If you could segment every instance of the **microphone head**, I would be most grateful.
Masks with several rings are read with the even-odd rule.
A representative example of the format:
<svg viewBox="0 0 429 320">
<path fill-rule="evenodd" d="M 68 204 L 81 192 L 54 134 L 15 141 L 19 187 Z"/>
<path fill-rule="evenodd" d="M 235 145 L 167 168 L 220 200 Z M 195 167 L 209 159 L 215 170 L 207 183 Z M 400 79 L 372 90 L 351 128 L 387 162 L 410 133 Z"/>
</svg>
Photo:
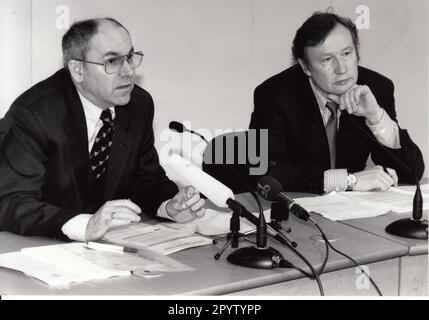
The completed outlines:
<svg viewBox="0 0 429 320">
<path fill-rule="evenodd" d="M 185 131 L 185 128 L 183 124 L 179 122 L 175 121 L 171 121 L 169 124 L 169 129 L 177 132 L 182 133 Z"/>
<path fill-rule="evenodd" d="M 280 193 L 284 191 L 279 181 L 272 177 L 266 176 L 262 176 L 258 181 L 257 186 L 257 190 L 260 195 L 265 199 L 271 201 L 276 201 Z"/>
</svg>

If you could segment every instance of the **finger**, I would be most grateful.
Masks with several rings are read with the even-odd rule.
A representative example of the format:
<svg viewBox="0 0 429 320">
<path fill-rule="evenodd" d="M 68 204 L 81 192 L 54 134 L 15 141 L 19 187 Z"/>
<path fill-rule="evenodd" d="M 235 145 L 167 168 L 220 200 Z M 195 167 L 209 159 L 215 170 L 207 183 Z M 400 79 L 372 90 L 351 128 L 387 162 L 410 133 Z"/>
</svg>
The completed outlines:
<svg viewBox="0 0 429 320">
<path fill-rule="evenodd" d="M 397 174 L 395 170 L 390 168 L 386 168 L 388 172 L 388 173 L 391 177 L 393 180 L 393 184 L 394 186 L 398 186 L 398 178 Z"/>
<path fill-rule="evenodd" d="M 132 221 L 124 219 L 112 219 L 114 220 L 110 220 L 109 225 L 109 227 L 114 227 L 128 225 L 132 223 Z"/>
<path fill-rule="evenodd" d="M 111 217 L 111 219 L 122 219 L 129 220 L 135 222 L 140 221 L 141 219 L 141 217 L 133 212 L 132 211 L 124 210 L 119 210 L 121 211 L 116 211 L 112 212 Z"/>
<path fill-rule="evenodd" d="M 195 211 L 194 210 L 194 215 L 198 218 L 200 218 L 204 216 L 206 211 L 204 207 L 200 208 L 199 210 Z"/>
<path fill-rule="evenodd" d="M 360 104 L 360 92 L 362 91 L 357 89 L 361 86 L 356 86 L 355 90 L 353 90 L 353 93 L 355 104 L 358 104 L 356 105 Z"/>
<path fill-rule="evenodd" d="M 129 207 L 123 206 L 113 206 L 108 209 L 109 212 L 124 212 L 133 213 L 134 215 L 138 215 L 141 213 L 141 209 L 140 212 L 137 212 L 133 210 L 132 211 Z"/>
<path fill-rule="evenodd" d="M 356 87 L 355 92 L 355 97 L 357 97 L 357 101 L 360 101 L 360 98 L 364 95 L 365 95 L 370 92 L 370 90 L 368 86 L 364 85 L 360 85 Z"/>
<path fill-rule="evenodd" d="M 393 181 L 390 176 L 386 173 L 384 171 L 383 167 L 379 166 L 377 166 L 371 169 L 373 176 L 374 185 L 374 189 L 381 191 L 385 191 L 386 190 L 392 185 Z"/>
<path fill-rule="evenodd" d="M 107 206 L 110 208 L 115 208 L 115 209 L 119 207 L 125 207 L 132 211 L 136 213 L 141 213 L 141 210 L 139 206 L 134 203 L 130 200 L 126 199 L 123 199 L 119 200 L 115 200 L 107 202 L 106 205 Z"/>
<path fill-rule="evenodd" d="M 355 90 L 351 90 L 348 95 L 349 97 L 349 102 L 354 112 L 357 112 L 358 108 L 357 101 L 356 101 L 354 93 L 355 93 Z"/>
<path fill-rule="evenodd" d="M 201 199 L 199 194 L 193 194 L 191 198 L 186 201 L 186 202 L 182 204 L 181 208 L 183 209 L 181 210 L 187 209 L 194 205 L 195 204 Z"/>
<path fill-rule="evenodd" d="M 388 188 L 394 184 L 394 182 L 391 176 L 383 171 L 380 175 L 380 179 L 383 183 Z"/>
<path fill-rule="evenodd" d="M 383 191 L 387 190 L 389 186 L 387 182 L 385 181 L 381 175 L 379 176 L 377 176 L 374 180 L 374 189 L 379 191 Z"/>
<path fill-rule="evenodd" d="M 341 95 L 339 99 L 339 106 L 340 110 L 346 110 L 346 107 L 344 101 L 344 95 Z"/>
<path fill-rule="evenodd" d="M 349 114 L 355 113 L 351 105 L 350 100 L 350 91 L 349 91 L 345 93 L 344 92 L 343 97 L 345 108 Z"/>
<path fill-rule="evenodd" d="M 196 202 L 196 203 L 191 206 L 190 210 L 193 211 L 197 211 L 204 207 L 205 203 L 204 199 L 200 199 L 200 200 Z"/>
</svg>

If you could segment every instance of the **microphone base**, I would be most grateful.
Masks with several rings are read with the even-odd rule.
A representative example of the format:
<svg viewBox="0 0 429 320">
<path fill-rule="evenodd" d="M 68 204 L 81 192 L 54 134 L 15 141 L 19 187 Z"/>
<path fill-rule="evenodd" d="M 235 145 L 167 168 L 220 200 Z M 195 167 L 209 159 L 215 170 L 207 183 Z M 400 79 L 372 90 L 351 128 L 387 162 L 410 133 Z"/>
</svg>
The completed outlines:
<svg viewBox="0 0 429 320">
<path fill-rule="evenodd" d="M 281 260 L 283 260 L 283 255 L 275 249 L 271 247 L 267 248 L 248 247 L 244 247 L 236 250 L 227 257 L 227 259 L 230 263 L 246 267 L 264 269 L 269 269 L 274 268 L 279 266 Z"/>
<path fill-rule="evenodd" d="M 399 236 L 410 238 L 421 239 L 428 239 L 428 221 L 424 219 L 419 220 L 415 220 L 408 218 L 402 219 L 395 221 L 390 224 L 385 228 L 386 232 Z"/>
</svg>

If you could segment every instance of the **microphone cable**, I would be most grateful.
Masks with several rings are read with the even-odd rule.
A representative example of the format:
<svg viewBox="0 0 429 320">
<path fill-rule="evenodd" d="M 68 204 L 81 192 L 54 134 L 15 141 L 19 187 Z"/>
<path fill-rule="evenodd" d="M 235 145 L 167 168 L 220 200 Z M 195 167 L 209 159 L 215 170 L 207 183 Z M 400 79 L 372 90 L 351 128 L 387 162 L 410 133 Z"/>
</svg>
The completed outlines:
<svg viewBox="0 0 429 320">
<path fill-rule="evenodd" d="M 361 270 L 361 272 L 367 276 L 369 280 L 376 290 L 379 296 L 383 296 L 382 292 L 381 291 L 375 282 L 370 275 L 366 273 L 366 271 L 362 268 L 360 264 L 359 264 L 351 257 L 339 250 L 334 247 L 329 241 L 326 236 L 326 235 L 319 225 L 318 225 L 316 221 L 310 217 L 309 220 L 314 224 L 321 234 L 322 237 L 325 243 L 326 244 L 334 251 L 343 256 L 349 260 L 357 267 Z"/>
<path fill-rule="evenodd" d="M 293 268 L 301 272 L 311 279 L 315 279 L 318 285 L 319 290 L 321 296 L 324 296 L 324 289 L 320 279 L 319 274 L 314 268 L 310 262 L 296 249 L 287 241 L 284 241 L 283 245 L 284 244 L 291 249 L 294 253 L 300 257 L 303 262 L 309 267 L 312 273 L 311 275 L 300 268 L 297 267 L 288 261 L 284 259 L 281 260 L 279 266 L 285 268 Z"/>
<path fill-rule="evenodd" d="M 312 265 L 295 247 L 297 246 L 295 240 L 290 243 L 283 235 L 283 244 L 289 248 L 308 266 L 311 271 L 311 274 L 296 266 L 284 259 L 280 260 L 279 267 L 286 268 L 291 268 L 295 269 L 299 271 L 306 276 L 311 279 L 316 280 L 319 290 L 321 296 L 325 296 L 323 285 L 320 279 L 320 275 L 323 271 L 325 267 L 328 260 L 329 252 L 329 248 L 325 240 L 325 258 L 321 267 L 319 271 L 316 271 Z M 256 201 L 258 205 L 261 214 L 263 214 L 263 209 L 261 201 L 257 195 L 238 173 L 233 170 L 229 170 L 241 181 L 239 182 L 247 187 L 249 191 Z"/>
</svg>

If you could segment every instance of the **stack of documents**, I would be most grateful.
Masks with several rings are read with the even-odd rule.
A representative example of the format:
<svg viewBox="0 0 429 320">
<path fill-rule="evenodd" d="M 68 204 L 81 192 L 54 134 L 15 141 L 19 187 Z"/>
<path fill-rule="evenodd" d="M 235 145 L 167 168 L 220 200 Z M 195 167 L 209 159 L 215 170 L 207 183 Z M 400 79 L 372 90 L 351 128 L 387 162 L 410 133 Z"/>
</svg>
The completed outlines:
<svg viewBox="0 0 429 320">
<path fill-rule="evenodd" d="M 309 211 L 318 213 L 331 220 L 339 220 L 363 218 L 377 216 L 392 211 L 400 213 L 405 212 L 412 212 L 413 199 L 416 186 L 405 186 L 395 188 L 393 187 L 386 191 L 382 192 L 372 191 L 374 192 L 333 192 L 327 195 L 295 199 L 295 201 Z M 429 209 L 429 185 L 425 184 L 421 188 L 423 199 L 423 209 Z"/>
<path fill-rule="evenodd" d="M 109 253 L 86 249 L 84 243 L 68 243 L 64 244 L 27 248 L 23 249 L 18 252 L 5 253 L 0 255 L 0 266 L 20 271 L 30 276 L 38 279 L 52 286 L 59 287 L 64 287 L 73 282 L 82 282 L 90 280 L 104 279 L 119 276 L 126 276 L 130 275 L 129 262 L 117 260 L 121 254 L 119 253 Z M 141 263 L 144 265 L 145 261 L 133 261 L 132 264 Z"/>
<path fill-rule="evenodd" d="M 42 281 L 51 286 L 63 288 L 68 288 L 69 284 L 120 276 L 128 276 L 132 274 L 149 274 L 154 271 L 168 272 L 175 271 L 189 271 L 194 269 L 166 256 L 147 249 L 137 249 L 127 252 L 126 248 L 100 243 L 80 243 L 76 242 L 63 244 L 26 248 L 18 252 L 0 254 L 0 266 L 11 269 L 17 270 Z"/>
</svg>

